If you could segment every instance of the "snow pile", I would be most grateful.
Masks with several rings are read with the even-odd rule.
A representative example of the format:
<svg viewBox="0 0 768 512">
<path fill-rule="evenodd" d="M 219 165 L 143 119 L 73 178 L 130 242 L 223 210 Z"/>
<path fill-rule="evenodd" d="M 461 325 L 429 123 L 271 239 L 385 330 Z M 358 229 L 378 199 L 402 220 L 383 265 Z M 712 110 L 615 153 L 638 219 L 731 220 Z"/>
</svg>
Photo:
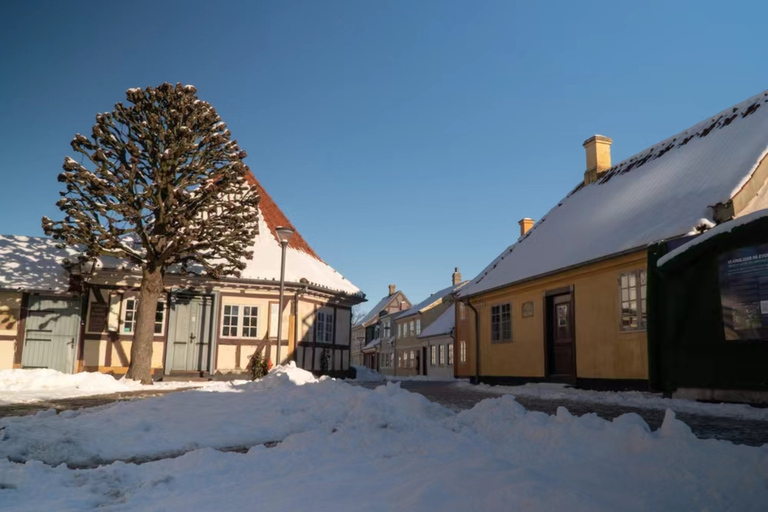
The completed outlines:
<svg viewBox="0 0 768 512">
<path fill-rule="evenodd" d="M 656 393 L 635 391 L 623 391 L 619 392 L 584 390 L 567 387 L 563 384 L 547 383 L 531 383 L 520 386 L 492 386 L 484 384 L 474 385 L 467 383 L 458 384 L 466 389 L 516 396 L 541 398 L 547 400 L 562 400 L 604 404 L 645 409 L 665 410 L 669 409 L 681 413 L 686 413 L 710 416 L 714 416 L 763 421 L 768 421 L 768 408 L 759 408 L 744 404 L 714 403 L 706 403 L 693 401 L 685 399 L 665 398 L 660 394 Z"/>
<path fill-rule="evenodd" d="M 384 380 L 382 375 L 375 371 L 366 367 L 362 366 L 354 365 L 350 366 L 355 369 L 356 375 L 354 380 L 362 382 L 380 382 Z"/>
<path fill-rule="evenodd" d="M 153 385 L 143 385 L 138 381 L 125 379 L 117 380 L 112 376 L 100 373 L 83 372 L 75 374 L 66 374 L 50 369 L 14 369 L 12 370 L 0 370 L 0 405 L 14 403 L 31 403 L 48 400 L 62 399 L 122 392 L 145 391 L 180 388 L 204 385 L 198 382 L 179 382 L 157 383 Z"/>
<path fill-rule="evenodd" d="M 521 510 L 534 511 L 762 510 L 768 498 L 768 447 L 756 448 L 697 438 L 669 412 L 660 430 L 652 433 L 642 419 L 632 413 L 608 422 L 593 415 L 574 417 L 561 408 L 555 416 L 527 411 L 509 396 L 483 401 L 473 409 L 456 414 L 392 383 L 372 390 L 328 378 L 297 385 L 300 372 L 291 369 L 256 382 L 228 387 L 231 392 L 186 392 L 93 410 L 0 420 L 0 502 L 5 510 L 77 510 L 101 508 L 132 510 L 246 509 L 336 511 L 341 510 L 408 511 Z M 150 458 L 184 452 L 182 456 L 139 464 L 114 462 L 96 468 L 75 470 L 46 464 L 107 462 L 125 456 Z M 254 446 L 245 453 L 219 452 L 210 447 Z M 271 448 L 258 443 L 282 441 Z"/>
</svg>

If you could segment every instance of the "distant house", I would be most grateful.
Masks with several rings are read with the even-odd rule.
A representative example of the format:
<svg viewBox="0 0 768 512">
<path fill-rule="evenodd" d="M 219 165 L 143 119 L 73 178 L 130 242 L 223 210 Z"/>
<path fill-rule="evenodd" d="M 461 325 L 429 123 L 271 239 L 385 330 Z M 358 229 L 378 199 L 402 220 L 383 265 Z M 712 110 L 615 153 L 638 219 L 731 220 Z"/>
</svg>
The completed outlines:
<svg viewBox="0 0 768 512">
<path fill-rule="evenodd" d="M 393 320 L 395 326 L 391 343 L 382 345 L 382 360 L 387 362 L 381 369 L 382 373 L 400 376 L 429 375 L 430 347 L 429 338 L 421 338 L 422 331 L 431 325 L 450 309 L 454 301 L 453 295 L 469 282 L 463 281 L 457 267 L 451 277 L 452 285 L 436 292 L 404 312 L 397 314 Z"/>
<path fill-rule="evenodd" d="M 454 355 L 455 345 L 454 332 L 456 309 L 455 304 L 451 304 L 437 319 L 425 328 L 418 337 L 426 345 L 428 361 L 426 375 L 450 378 L 454 378 Z"/>
<path fill-rule="evenodd" d="M 609 138 L 597 135 L 585 141 L 586 170 L 574 189 L 534 225 L 530 219 L 521 220 L 521 236 L 456 295 L 465 306 L 457 308 L 456 327 L 457 375 L 485 381 L 555 380 L 587 386 L 647 387 L 649 376 L 647 277 L 649 245 L 694 235 L 726 221 L 768 206 L 768 92 L 764 92 L 720 113 L 617 164 L 611 165 Z"/>
<path fill-rule="evenodd" d="M 379 352 L 382 336 L 389 339 L 391 327 L 389 316 L 393 313 L 411 308 L 411 303 L 403 292 L 396 289 L 395 284 L 390 284 L 387 295 L 371 308 L 365 316 L 352 326 L 352 364 L 364 366 L 378 370 L 380 367 Z M 386 321 L 381 322 L 383 317 L 387 317 Z"/>
<path fill-rule="evenodd" d="M 169 273 L 166 278 L 167 292 L 159 304 L 156 315 L 152 366 L 155 374 L 206 374 L 244 371 L 256 350 L 275 363 L 294 360 L 298 366 L 313 371 L 341 374 L 347 371 L 350 363 L 351 307 L 365 300 L 359 289 L 319 258 L 298 231 L 291 237 L 286 256 L 286 278 L 284 311 L 278 312 L 281 250 L 274 228 L 292 224 L 251 174 L 250 181 L 258 186 L 261 197 L 258 233 L 251 246 L 255 255 L 238 277 L 215 279 Z M 92 265 L 65 265 L 77 259 L 74 249 L 58 249 L 50 239 L 8 236 L 0 238 L 0 368 L 52 368 L 66 372 L 95 371 L 123 373 L 127 370 L 135 325 L 141 272 L 126 261 L 108 257 L 100 258 Z M 281 358 L 277 361 L 277 323 L 279 314 L 283 315 Z"/>
</svg>

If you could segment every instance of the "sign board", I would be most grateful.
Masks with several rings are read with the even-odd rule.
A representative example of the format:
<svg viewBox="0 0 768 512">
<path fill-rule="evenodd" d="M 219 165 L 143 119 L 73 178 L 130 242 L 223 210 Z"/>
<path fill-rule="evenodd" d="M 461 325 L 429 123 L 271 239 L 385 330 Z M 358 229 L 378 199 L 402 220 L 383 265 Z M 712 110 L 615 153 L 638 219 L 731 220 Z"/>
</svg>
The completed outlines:
<svg viewBox="0 0 768 512">
<path fill-rule="evenodd" d="M 768 243 L 729 251 L 719 257 L 719 273 L 721 301 L 725 336 L 725 340 L 757 340 L 768 341 Z"/>
<path fill-rule="evenodd" d="M 534 315 L 534 305 L 532 301 L 527 301 L 529 302 L 524 302 L 522 306 L 522 318 L 531 317 Z"/>
</svg>

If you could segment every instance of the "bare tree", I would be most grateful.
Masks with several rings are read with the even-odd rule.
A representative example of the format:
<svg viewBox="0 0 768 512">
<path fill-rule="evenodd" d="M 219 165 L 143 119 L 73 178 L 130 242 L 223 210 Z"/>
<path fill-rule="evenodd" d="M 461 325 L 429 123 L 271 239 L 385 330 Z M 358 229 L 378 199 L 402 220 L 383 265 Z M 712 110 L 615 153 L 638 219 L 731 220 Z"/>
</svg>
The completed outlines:
<svg viewBox="0 0 768 512">
<path fill-rule="evenodd" d="M 362 320 L 366 316 L 366 312 L 363 308 L 362 304 L 357 304 L 352 307 L 351 311 L 352 321 L 352 325 L 355 325 Z"/>
<path fill-rule="evenodd" d="M 258 191 L 247 180 L 248 169 L 242 161 L 245 155 L 213 107 L 198 98 L 195 87 L 164 83 L 156 88 L 129 89 L 126 94 L 129 105 L 116 104 L 113 112 L 98 114 L 90 138 L 78 133 L 70 143 L 74 151 L 81 154 L 80 162 L 67 156 L 58 180 L 66 185 L 57 204 L 65 218 L 56 222 L 44 216 L 42 223 L 45 232 L 65 245 L 80 246 L 87 259 L 106 255 L 127 259 L 142 270 L 137 322 L 132 348 L 128 377 L 150 384 L 152 344 L 157 303 L 165 288 L 165 277 L 168 270 L 208 275 L 214 278 L 237 273 L 253 255 L 249 248 L 258 230 Z"/>
</svg>

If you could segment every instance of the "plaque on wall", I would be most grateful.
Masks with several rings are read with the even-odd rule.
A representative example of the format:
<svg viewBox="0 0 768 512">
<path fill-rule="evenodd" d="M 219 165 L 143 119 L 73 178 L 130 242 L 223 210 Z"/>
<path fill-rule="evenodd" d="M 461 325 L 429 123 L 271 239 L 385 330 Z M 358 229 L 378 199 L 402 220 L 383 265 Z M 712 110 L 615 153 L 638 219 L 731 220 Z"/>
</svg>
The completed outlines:
<svg viewBox="0 0 768 512">
<path fill-rule="evenodd" d="M 527 301 L 529 302 L 524 302 L 522 306 L 522 318 L 531 317 L 534 315 L 534 305 L 532 301 Z"/>
<path fill-rule="evenodd" d="M 757 340 L 768 341 L 768 243 L 729 251 L 720 257 L 719 270 L 721 302 L 726 340 Z"/>
</svg>

